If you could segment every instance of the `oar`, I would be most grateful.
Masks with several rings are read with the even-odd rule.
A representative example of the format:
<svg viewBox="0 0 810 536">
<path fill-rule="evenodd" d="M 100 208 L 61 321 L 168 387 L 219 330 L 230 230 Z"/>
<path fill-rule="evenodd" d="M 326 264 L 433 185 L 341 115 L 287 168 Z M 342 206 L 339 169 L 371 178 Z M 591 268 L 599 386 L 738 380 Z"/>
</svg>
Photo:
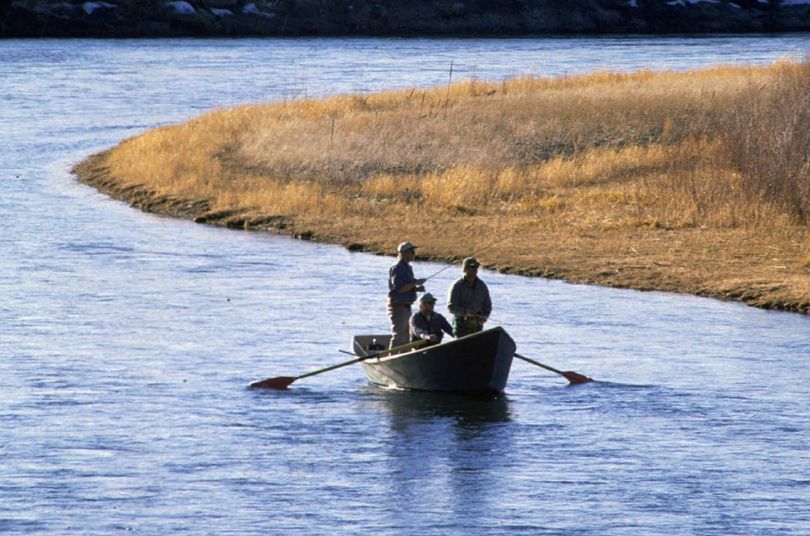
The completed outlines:
<svg viewBox="0 0 810 536">
<path fill-rule="evenodd" d="M 562 371 L 529 358 L 515 352 L 514 356 L 532 364 L 563 376 L 572 384 L 581 384 L 594 381 L 593 379 L 573 371 Z"/>
<path fill-rule="evenodd" d="M 364 360 L 380 357 L 393 353 L 417 347 L 425 342 L 425 340 L 414 341 L 414 342 L 370 354 L 366 356 L 361 356 L 351 360 L 314 371 L 293 377 L 285 376 L 270 378 L 250 383 L 248 387 L 255 388 L 262 388 L 285 389 L 291 384 L 298 380 L 354 364 Z"/>
</svg>

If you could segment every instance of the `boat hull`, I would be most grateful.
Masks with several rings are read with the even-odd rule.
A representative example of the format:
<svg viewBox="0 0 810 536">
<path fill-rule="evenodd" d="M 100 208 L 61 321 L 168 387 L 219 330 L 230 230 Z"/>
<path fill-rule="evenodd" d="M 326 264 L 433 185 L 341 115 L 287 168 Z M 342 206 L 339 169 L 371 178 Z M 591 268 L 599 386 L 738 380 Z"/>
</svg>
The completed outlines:
<svg viewBox="0 0 810 536">
<path fill-rule="evenodd" d="M 370 359 L 361 363 L 370 383 L 389 388 L 429 391 L 476 393 L 501 393 L 505 388 L 516 346 L 513 340 L 503 328 L 497 327 L 440 344 L 388 357 Z M 355 336 L 353 342 L 355 353 L 366 356 L 373 341 L 384 347 L 389 342 L 390 336 Z"/>
</svg>

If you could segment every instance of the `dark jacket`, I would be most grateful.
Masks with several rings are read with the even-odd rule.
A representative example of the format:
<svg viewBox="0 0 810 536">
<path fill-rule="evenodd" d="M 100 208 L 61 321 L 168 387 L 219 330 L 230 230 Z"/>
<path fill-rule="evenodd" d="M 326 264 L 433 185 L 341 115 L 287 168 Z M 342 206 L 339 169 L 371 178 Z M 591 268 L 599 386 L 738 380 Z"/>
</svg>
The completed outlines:
<svg viewBox="0 0 810 536">
<path fill-rule="evenodd" d="M 405 293 L 400 293 L 399 290 L 409 284 L 415 282 L 413 270 L 409 263 L 401 260 L 389 268 L 389 278 L 388 282 L 389 288 L 389 300 L 396 303 L 400 303 L 411 304 L 416 301 L 417 293 L 415 288 Z"/>
<path fill-rule="evenodd" d="M 448 309 L 454 316 L 463 316 L 467 313 L 473 313 L 489 317 L 492 310 L 492 305 L 487 285 L 480 278 L 476 278 L 472 285 L 469 285 L 463 277 L 454 283 L 450 290 L 448 298 Z"/>
<path fill-rule="evenodd" d="M 427 338 L 430 335 L 438 335 L 438 342 L 441 342 L 444 332 L 452 336 L 452 328 L 444 316 L 434 312 L 429 319 L 420 312 L 416 312 L 411 317 L 409 322 L 411 339 L 412 342 L 418 340 Z"/>
</svg>

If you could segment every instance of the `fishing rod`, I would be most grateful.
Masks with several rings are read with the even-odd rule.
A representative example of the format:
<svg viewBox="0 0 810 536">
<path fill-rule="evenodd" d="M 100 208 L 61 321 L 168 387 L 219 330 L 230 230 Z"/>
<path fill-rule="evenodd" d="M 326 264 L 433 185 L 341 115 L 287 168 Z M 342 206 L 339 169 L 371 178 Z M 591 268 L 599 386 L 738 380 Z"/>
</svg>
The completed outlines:
<svg viewBox="0 0 810 536">
<path fill-rule="evenodd" d="M 474 257 L 480 256 L 480 254 L 487 250 L 504 241 L 508 237 L 502 237 L 477 250 L 473 252 L 471 256 Z M 427 281 L 440 274 L 447 270 L 456 265 L 451 263 L 434 273 L 424 279 Z"/>
</svg>

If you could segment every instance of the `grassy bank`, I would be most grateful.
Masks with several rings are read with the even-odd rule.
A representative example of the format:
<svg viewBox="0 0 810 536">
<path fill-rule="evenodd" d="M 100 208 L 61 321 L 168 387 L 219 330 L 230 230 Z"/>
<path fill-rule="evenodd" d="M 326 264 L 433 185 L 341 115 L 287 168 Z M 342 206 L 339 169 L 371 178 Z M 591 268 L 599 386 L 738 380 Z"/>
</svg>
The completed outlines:
<svg viewBox="0 0 810 536">
<path fill-rule="evenodd" d="M 183 124 L 155 129 L 89 159 L 75 168 L 81 180 L 144 209 L 233 227 L 274 230 L 384 253 L 406 238 L 421 245 L 420 254 L 436 258 L 459 258 L 496 239 L 503 240 L 482 255 L 483 264 L 502 270 L 612 286 L 684 292 L 739 300 L 762 307 L 810 312 L 810 98 L 810 64 L 782 63 L 767 67 L 721 67 L 689 72 L 596 73 L 562 78 L 516 78 L 496 83 L 466 81 L 443 87 L 268 104 L 215 111 Z"/>
</svg>

